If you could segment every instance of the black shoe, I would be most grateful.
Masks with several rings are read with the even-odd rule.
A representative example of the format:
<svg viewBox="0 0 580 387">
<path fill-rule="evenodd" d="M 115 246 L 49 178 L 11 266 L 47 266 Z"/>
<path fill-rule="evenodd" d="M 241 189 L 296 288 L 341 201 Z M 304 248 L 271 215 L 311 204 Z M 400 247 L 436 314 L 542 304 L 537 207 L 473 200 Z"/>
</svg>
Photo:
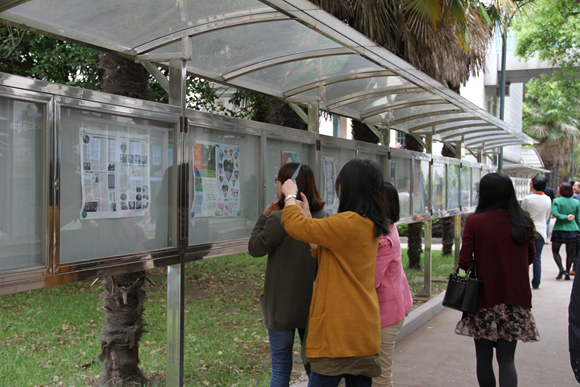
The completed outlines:
<svg viewBox="0 0 580 387">
<path fill-rule="evenodd" d="M 570 280 L 570 275 L 567 271 L 565 274 L 565 280 Z"/>
<path fill-rule="evenodd" d="M 559 275 L 555 278 L 558 280 L 562 279 L 562 278 L 565 273 L 565 271 L 564 270 L 560 270 Z"/>
</svg>

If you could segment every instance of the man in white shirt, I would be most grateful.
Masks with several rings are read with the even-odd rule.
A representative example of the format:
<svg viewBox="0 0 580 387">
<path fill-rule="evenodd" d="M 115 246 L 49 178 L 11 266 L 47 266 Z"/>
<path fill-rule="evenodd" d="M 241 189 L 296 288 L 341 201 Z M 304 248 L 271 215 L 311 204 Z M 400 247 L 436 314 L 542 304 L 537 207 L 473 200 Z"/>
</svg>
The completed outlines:
<svg viewBox="0 0 580 387">
<path fill-rule="evenodd" d="M 522 209 L 529 213 L 535 225 L 535 244 L 536 252 L 535 259 L 533 263 L 533 270 L 532 289 L 540 289 L 541 273 L 541 254 L 543 246 L 547 239 L 546 230 L 545 225 L 551 214 L 551 199 L 543 192 L 546 187 L 546 178 L 537 176 L 532 179 L 530 183 L 530 188 L 531 194 L 525 197 L 522 201 Z"/>
</svg>

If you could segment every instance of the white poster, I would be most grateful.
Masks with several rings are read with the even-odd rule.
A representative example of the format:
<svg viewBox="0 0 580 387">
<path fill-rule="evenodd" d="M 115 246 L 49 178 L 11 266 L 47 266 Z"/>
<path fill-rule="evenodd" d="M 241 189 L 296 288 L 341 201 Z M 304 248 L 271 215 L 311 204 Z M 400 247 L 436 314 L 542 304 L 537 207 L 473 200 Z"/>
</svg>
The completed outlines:
<svg viewBox="0 0 580 387">
<path fill-rule="evenodd" d="M 337 198 L 335 191 L 336 171 L 336 160 L 332 157 L 322 157 L 323 172 L 323 176 L 324 192 L 325 209 L 332 211 L 334 211 L 336 206 Z"/>
<path fill-rule="evenodd" d="M 221 217 L 240 216 L 240 147 L 236 146 L 199 141 L 194 144 L 194 165 L 195 193 L 191 211 L 193 217 L 207 217 L 214 216 Z"/>
<path fill-rule="evenodd" d="M 84 219 L 96 219 L 144 216 L 149 214 L 150 198 L 149 136 L 116 132 L 112 133 L 98 129 L 82 128 L 79 131 L 80 155 L 82 170 L 81 175 L 82 205 L 80 216 Z"/>
</svg>

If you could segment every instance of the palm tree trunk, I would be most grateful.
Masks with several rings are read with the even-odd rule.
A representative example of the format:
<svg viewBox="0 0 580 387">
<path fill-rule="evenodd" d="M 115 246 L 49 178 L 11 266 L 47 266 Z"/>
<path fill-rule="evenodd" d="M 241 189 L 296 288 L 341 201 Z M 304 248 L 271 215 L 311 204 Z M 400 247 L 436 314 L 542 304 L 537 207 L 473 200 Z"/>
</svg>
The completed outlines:
<svg viewBox="0 0 580 387">
<path fill-rule="evenodd" d="M 146 278 L 146 271 L 141 271 L 106 278 L 103 296 L 105 314 L 103 329 L 100 336 L 102 343 L 102 348 L 100 357 L 104 365 L 104 372 L 97 382 L 98 386 L 109 386 L 113 385 L 128 386 L 142 385 L 149 382 L 139 367 L 139 342 L 144 331 L 143 311 L 146 293 L 141 288 Z M 103 70 L 101 90 L 108 93 L 149 100 L 153 99 L 153 94 L 149 89 L 149 75 L 144 67 L 130 60 L 107 53 L 100 52 L 97 67 Z"/>
<path fill-rule="evenodd" d="M 139 342 L 143 334 L 145 325 L 142 318 L 146 293 L 141 288 L 144 283 L 146 271 L 139 272 L 109 277 L 106 280 L 103 293 L 105 316 L 104 326 L 100 336 L 102 343 L 102 349 L 100 357 L 104 365 L 104 372 L 97 382 L 97 386 L 138 386 L 146 384 L 148 380 L 139 367 Z"/>
<path fill-rule="evenodd" d="M 409 224 L 408 229 L 408 246 L 409 268 L 421 268 L 420 261 L 421 261 L 422 247 L 422 242 L 423 222 L 419 222 L 417 223 Z M 405 149 L 422 152 L 423 148 L 422 144 L 416 140 L 413 136 L 406 134 L 405 139 Z"/>
</svg>

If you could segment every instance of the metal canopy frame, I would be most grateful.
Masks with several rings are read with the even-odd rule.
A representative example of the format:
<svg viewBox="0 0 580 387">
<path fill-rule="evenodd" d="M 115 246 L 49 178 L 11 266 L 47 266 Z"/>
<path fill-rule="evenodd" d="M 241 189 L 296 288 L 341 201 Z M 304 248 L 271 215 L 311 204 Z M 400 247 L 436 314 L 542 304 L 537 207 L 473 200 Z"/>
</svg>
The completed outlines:
<svg viewBox="0 0 580 387">
<path fill-rule="evenodd" d="M 533 144 L 532 139 L 491 115 L 416 69 L 366 37 L 305 0 L 244 0 L 221 2 L 210 0 L 183 0 L 176 2 L 148 0 L 123 4 L 113 0 L 88 3 L 81 0 L 15 0 L 0 7 L 0 20 L 8 24 L 117 53 L 143 63 L 164 86 L 168 85 L 155 70 L 156 66 L 170 67 L 170 60 L 184 60 L 185 72 L 234 87 L 243 88 L 275 96 L 291 102 L 316 102 L 320 110 L 360 120 L 369 125 L 387 127 L 409 133 L 433 136 L 436 140 L 449 141 L 437 127 L 439 121 L 421 122 L 416 125 L 401 125 L 417 119 L 445 115 L 457 115 L 455 122 L 481 121 L 481 133 L 485 135 L 485 142 L 464 142 L 467 148 L 479 149 L 510 144 Z M 412 115 L 401 118 L 394 114 L 412 108 Z M 432 127 L 429 133 L 419 132 L 425 127 Z M 457 129 L 472 127 L 458 124 Z M 449 105 L 443 111 L 437 105 Z"/>
</svg>

